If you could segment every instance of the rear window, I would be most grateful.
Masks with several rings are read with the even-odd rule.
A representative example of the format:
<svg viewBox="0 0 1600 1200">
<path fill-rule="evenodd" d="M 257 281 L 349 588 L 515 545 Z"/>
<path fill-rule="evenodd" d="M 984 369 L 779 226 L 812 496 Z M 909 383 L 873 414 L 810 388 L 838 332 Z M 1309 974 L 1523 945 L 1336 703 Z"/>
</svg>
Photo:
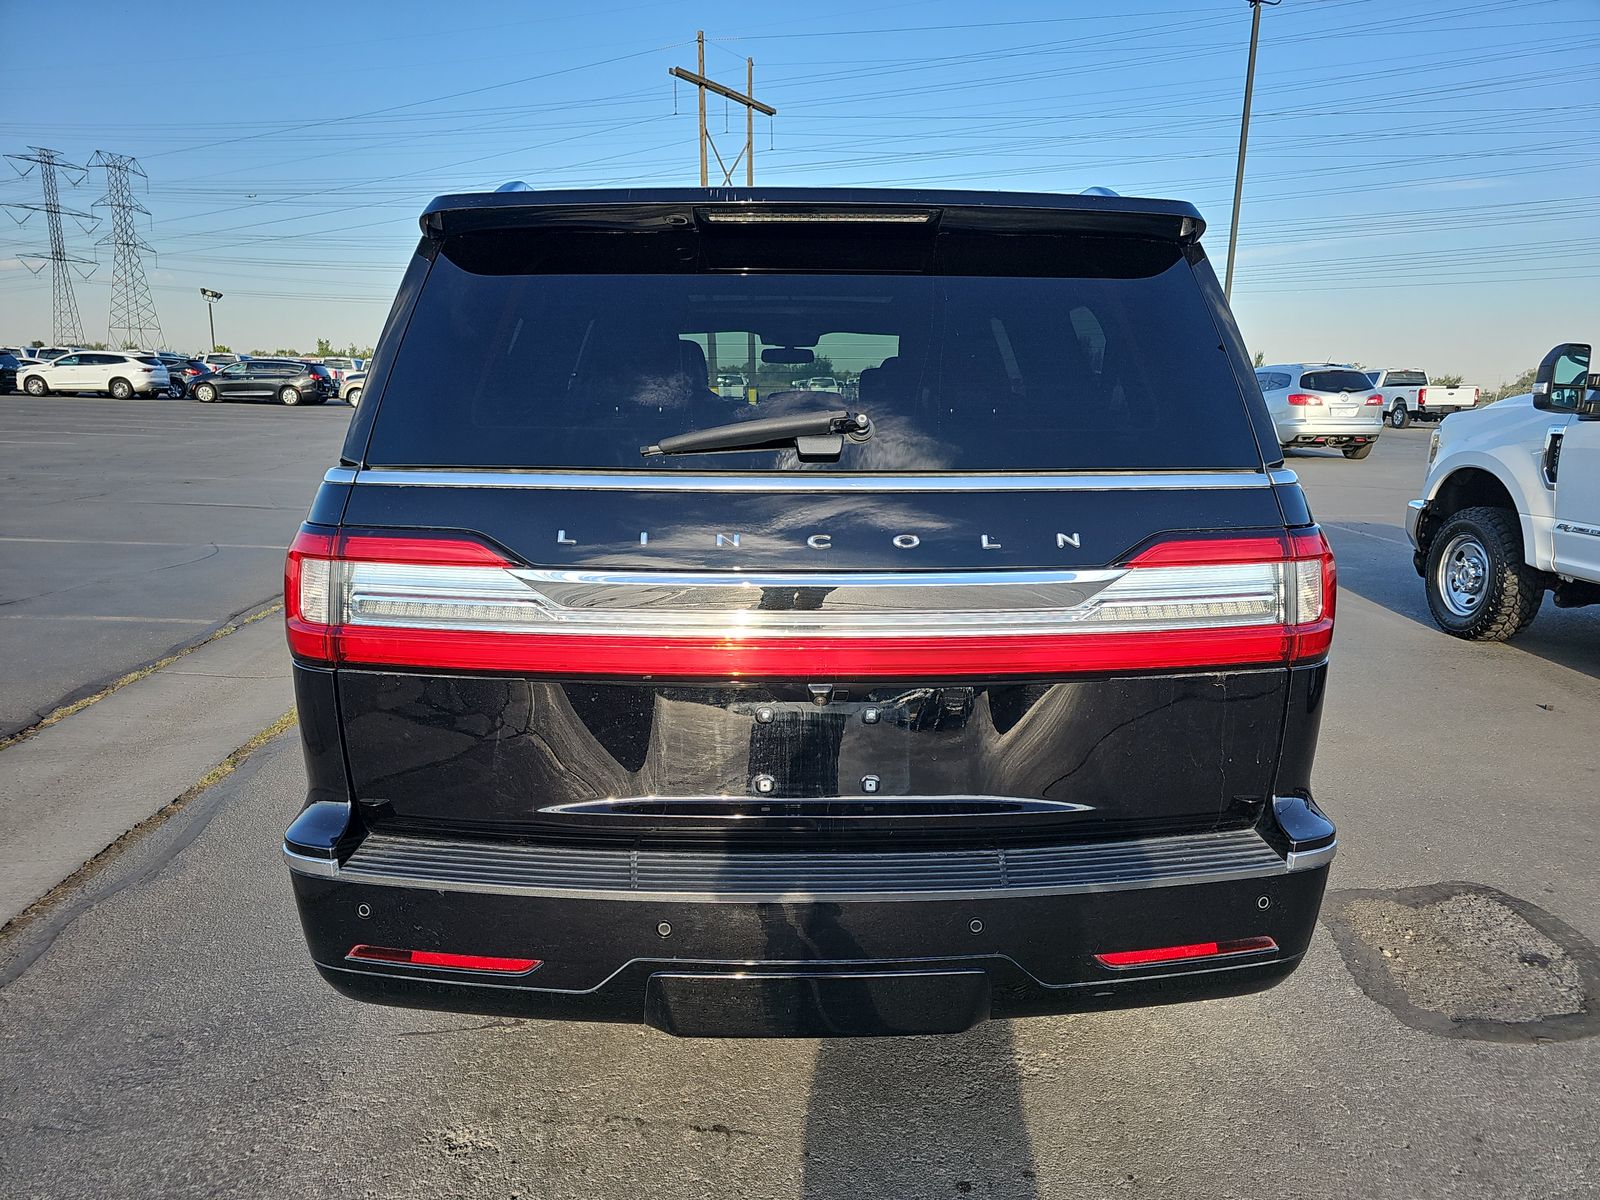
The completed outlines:
<svg viewBox="0 0 1600 1200">
<path fill-rule="evenodd" d="M 1371 387 L 1371 382 L 1364 373 L 1351 369 L 1326 369 L 1302 373 L 1300 386 L 1311 391 L 1330 392 L 1346 392 L 1365 391 Z"/>
<path fill-rule="evenodd" d="M 792 449 L 643 458 L 639 447 L 686 430 L 756 418 L 849 407 L 869 414 L 876 433 L 867 443 L 849 443 L 838 463 L 805 463 L 803 469 L 871 472 L 1239 468 L 1261 465 L 1239 385 L 1194 272 L 1175 245 L 1136 238 L 1041 236 L 933 240 L 915 268 L 894 274 L 862 274 L 859 248 L 806 253 L 806 274 L 794 269 L 792 252 L 775 270 L 732 272 L 705 268 L 738 266 L 711 249 L 666 260 L 619 251 L 615 236 L 592 254 L 574 243 L 605 237 L 566 231 L 554 252 L 526 234 L 468 235 L 446 240 L 421 291 L 380 400 L 365 460 L 372 466 L 744 470 L 800 468 Z"/>
<path fill-rule="evenodd" d="M 1385 386 L 1392 387 L 1411 387 L 1424 386 L 1428 383 L 1423 371 L 1403 370 L 1390 370 L 1387 375 L 1385 381 Z"/>
</svg>

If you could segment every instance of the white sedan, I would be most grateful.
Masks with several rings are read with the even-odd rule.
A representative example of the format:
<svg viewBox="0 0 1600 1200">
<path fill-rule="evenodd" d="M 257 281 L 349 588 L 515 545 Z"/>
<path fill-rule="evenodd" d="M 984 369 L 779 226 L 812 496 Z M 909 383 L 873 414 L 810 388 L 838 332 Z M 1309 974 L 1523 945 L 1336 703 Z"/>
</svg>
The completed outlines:
<svg viewBox="0 0 1600 1200">
<path fill-rule="evenodd" d="M 116 352 L 79 351 L 61 356 L 52 362 L 26 367 L 18 371 L 18 387 L 30 395 L 43 396 L 52 393 L 97 392 L 124 399 L 140 394 L 150 395 L 169 392 L 172 383 L 167 370 L 159 358 Z"/>
</svg>

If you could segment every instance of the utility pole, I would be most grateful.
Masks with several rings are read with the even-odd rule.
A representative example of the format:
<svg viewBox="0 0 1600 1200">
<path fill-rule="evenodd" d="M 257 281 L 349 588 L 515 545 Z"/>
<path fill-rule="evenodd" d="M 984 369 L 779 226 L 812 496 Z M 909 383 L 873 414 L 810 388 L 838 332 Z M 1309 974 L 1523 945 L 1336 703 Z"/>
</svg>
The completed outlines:
<svg viewBox="0 0 1600 1200">
<path fill-rule="evenodd" d="M 214 317 L 214 303 L 223 298 L 223 294 L 217 291 L 203 287 L 198 289 L 208 304 L 208 319 L 211 337 L 210 351 L 215 353 L 217 344 L 215 336 Z"/>
<path fill-rule="evenodd" d="M 140 257 L 141 252 L 154 253 L 154 249 L 140 238 L 135 230 L 134 213 L 150 215 L 132 194 L 131 175 L 148 178 L 134 156 L 97 151 L 90 161 L 90 165 L 104 167 L 106 174 L 106 194 L 95 205 L 108 205 L 112 211 L 112 232 L 101 240 L 101 244 L 110 243 L 114 246 L 114 267 L 107 341 L 115 346 L 128 342 L 140 348 L 160 349 L 163 337 L 151 292 Z"/>
<path fill-rule="evenodd" d="M 87 168 L 66 162 L 57 151 L 29 146 L 30 154 L 5 156 L 14 163 L 27 163 L 18 173 L 24 176 L 36 166 L 42 179 L 43 204 L 6 203 L 5 207 L 27 213 L 42 212 L 46 213 L 50 253 L 19 256 L 36 276 L 48 263 L 52 277 L 52 339 L 59 345 L 75 345 L 83 341 L 81 320 L 72 287 L 71 272 L 73 264 L 95 266 L 94 260 L 67 254 L 61 218 L 69 215 L 88 233 L 100 220 L 92 214 L 66 208 L 60 204 L 57 171 L 64 172 L 73 186 L 81 183 L 88 174 Z M 39 267 L 29 265 L 29 259 L 38 260 Z M 86 278 L 93 271 L 81 273 Z M 26 215 L 18 223 L 28 220 Z"/>
<path fill-rule="evenodd" d="M 703 30 L 696 32 L 697 69 L 693 72 L 677 67 L 669 68 L 669 74 L 694 85 L 697 90 L 699 180 L 701 187 L 709 187 L 709 154 L 715 156 L 723 175 L 721 186 L 730 186 L 742 156 L 745 164 L 747 186 L 754 186 L 754 113 L 759 112 L 769 117 L 776 116 L 777 109 L 753 98 L 753 58 L 747 58 L 747 90 L 742 93 L 710 79 L 705 75 L 705 40 Z M 725 163 L 708 131 L 706 116 L 706 94 L 708 90 L 744 107 L 746 112 L 746 139 L 744 148 L 731 164 Z M 746 398 L 749 403 L 755 403 L 756 357 L 755 334 L 747 334 Z M 718 369 L 716 333 L 708 331 L 707 346 L 708 372 L 711 386 L 717 387 Z"/>
<path fill-rule="evenodd" d="M 745 160 L 747 184 L 754 185 L 753 169 L 754 137 L 753 114 L 759 112 L 769 117 L 777 115 L 775 108 L 753 98 L 753 59 L 747 59 L 747 92 L 742 93 L 708 78 L 705 74 L 704 31 L 697 31 L 697 72 L 677 67 L 669 68 L 669 75 L 693 84 L 697 89 L 700 183 L 702 187 L 709 186 L 709 154 L 715 157 L 723 173 L 722 186 L 730 186 L 741 157 Z M 725 163 L 708 131 L 706 119 L 706 95 L 709 91 L 745 107 L 747 111 L 745 148 L 730 164 Z"/>
<path fill-rule="evenodd" d="M 1225 281 L 1225 297 L 1231 299 L 1231 286 L 1233 281 L 1249 125 L 1262 4 L 1276 6 L 1282 0 L 1247 0 L 1252 10 L 1251 30 L 1236 176 Z"/>
</svg>

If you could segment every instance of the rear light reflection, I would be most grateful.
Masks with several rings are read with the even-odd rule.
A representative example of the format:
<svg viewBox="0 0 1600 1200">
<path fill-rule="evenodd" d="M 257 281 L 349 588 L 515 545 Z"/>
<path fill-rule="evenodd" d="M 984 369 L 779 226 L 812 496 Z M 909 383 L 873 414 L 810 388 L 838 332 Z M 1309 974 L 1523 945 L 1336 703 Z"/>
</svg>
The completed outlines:
<svg viewBox="0 0 1600 1200">
<path fill-rule="evenodd" d="M 512 974 L 525 974 L 542 965 L 542 960 L 403 949 L 357 944 L 351 948 L 346 957 L 351 960 L 397 964 L 403 965 Z"/>
<path fill-rule="evenodd" d="M 1209 959 L 1276 951 L 1278 947 L 1275 940 L 1267 935 L 1222 941 L 1215 941 L 1146 949 L 1098 953 L 1093 956 L 1103 966 L 1119 969 L 1201 959 Z"/>
</svg>

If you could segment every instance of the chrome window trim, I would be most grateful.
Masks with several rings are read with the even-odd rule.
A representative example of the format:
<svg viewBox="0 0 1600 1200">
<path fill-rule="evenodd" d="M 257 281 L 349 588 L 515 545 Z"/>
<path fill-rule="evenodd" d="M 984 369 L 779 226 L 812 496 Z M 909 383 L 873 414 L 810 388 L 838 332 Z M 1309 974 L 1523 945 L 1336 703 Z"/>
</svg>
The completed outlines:
<svg viewBox="0 0 1600 1200">
<path fill-rule="evenodd" d="M 1265 472 L 1250 469 L 1183 472 L 1091 472 L 1050 474 L 894 475 L 850 475 L 816 472 L 771 472 L 759 474 L 693 474 L 685 472 L 605 472 L 477 471 L 424 468 L 412 469 L 335 467 L 325 475 L 325 482 L 408 487 L 453 487 L 594 490 L 724 492 L 915 492 L 1188 490 L 1264 488 L 1275 482 Z"/>
</svg>

